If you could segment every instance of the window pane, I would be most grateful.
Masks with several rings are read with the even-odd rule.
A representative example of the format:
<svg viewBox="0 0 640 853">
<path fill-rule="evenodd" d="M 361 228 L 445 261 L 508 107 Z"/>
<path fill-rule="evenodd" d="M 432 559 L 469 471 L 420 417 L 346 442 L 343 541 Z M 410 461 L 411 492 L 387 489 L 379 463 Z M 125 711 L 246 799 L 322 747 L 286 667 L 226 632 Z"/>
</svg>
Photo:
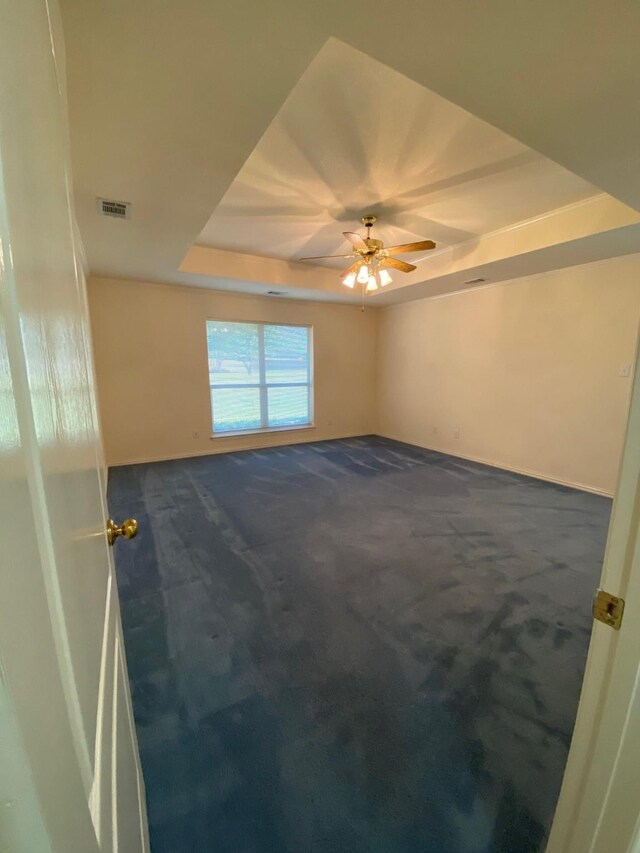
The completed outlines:
<svg viewBox="0 0 640 853">
<path fill-rule="evenodd" d="M 259 384 L 259 361 L 258 328 L 256 324 L 232 323 L 217 321 L 207 321 L 207 338 L 209 365 L 210 385 L 247 384 Z"/>
<path fill-rule="evenodd" d="M 308 387 L 278 387 L 270 386 L 268 390 L 268 425 L 271 427 L 291 425 L 301 425 L 309 423 L 309 398 Z"/>
<path fill-rule="evenodd" d="M 309 379 L 309 331 L 307 327 L 299 327 L 268 325 L 264 327 L 265 359 L 266 380 L 268 384 L 277 383 L 289 383 L 302 382 L 307 383 Z"/>
<path fill-rule="evenodd" d="M 213 432 L 252 429 L 261 427 L 260 406 L 260 393 L 259 388 L 211 388 L 211 398 L 213 418 Z"/>
</svg>

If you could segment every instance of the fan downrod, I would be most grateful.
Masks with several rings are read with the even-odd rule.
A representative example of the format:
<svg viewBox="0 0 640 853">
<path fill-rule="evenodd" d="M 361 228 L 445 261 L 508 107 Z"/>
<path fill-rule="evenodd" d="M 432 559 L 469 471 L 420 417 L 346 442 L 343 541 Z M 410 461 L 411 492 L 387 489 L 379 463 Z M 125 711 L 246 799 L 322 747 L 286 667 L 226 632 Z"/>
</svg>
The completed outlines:
<svg viewBox="0 0 640 853">
<path fill-rule="evenodd" d="M 370 230 L 377 220 L 377 217 L 373 214 L 369 214 L 362 217 L 361 221 L 367 229 L 367 236 L 365 240 L 369 250 L 366 254 L 372 257 L 378 251 L 384 247 L 382 241 L 371 238 L 370 234 Z"/>
</svg>

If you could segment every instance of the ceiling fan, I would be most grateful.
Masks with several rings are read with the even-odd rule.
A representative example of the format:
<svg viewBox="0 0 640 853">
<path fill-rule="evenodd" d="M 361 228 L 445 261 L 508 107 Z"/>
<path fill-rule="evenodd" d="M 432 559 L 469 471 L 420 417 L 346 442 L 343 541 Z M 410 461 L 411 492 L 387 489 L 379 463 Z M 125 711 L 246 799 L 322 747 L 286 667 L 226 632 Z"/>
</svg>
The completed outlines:
<svg viewBox="0 0 640 853">
<path fill-rule="evenodd" d="M 310 257 L 299 259 L 305 261 L 339 258 L 357 258 L 341 276 L 343 284 L 350 288 L 354 287 L 357 281 L 369 293 L 389 284 L 392 280 L 387 267 L 406 273 L 416 270 L 417 266 L 391 256 L 392 253 L 403 253 L 432 250 L 436 245 L 432 240 L 426 240 L 386 247 L 381 240 L 371 238 L 370 230 L 377 220 L 376 215 L 370 214 L 360 219 L 368 231 L 365 239 L 355 232 L 342 232 L 354 249 L 349 253 L 339 255 Z"/>
</svg>

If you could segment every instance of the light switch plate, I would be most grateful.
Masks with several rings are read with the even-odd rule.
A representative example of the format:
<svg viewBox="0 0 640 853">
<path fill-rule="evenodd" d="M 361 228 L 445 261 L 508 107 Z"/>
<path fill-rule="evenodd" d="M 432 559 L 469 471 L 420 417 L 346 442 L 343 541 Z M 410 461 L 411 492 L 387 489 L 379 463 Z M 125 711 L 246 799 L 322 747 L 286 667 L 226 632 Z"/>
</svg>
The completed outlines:
<svg viewBox="0 0 640 853">
<path fill-rule="evenodd" d="M 624 364 L 619 368 L 618 376 L 628 378 L 631 374 L 631 364 Z"/>
</svg>

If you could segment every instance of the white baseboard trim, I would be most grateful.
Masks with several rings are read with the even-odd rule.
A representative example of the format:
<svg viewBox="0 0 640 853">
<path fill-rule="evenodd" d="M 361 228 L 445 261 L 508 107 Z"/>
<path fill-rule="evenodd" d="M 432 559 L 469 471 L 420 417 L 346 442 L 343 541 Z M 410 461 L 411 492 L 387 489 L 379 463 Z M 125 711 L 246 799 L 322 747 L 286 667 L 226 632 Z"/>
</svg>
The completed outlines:
<svg viewBox="0 0 640 853">
<path fill-rule="evenodd" d="M 329 441 L 352 438 L 357 438 L 376 434 L 372 432 L 362 432 L 320 437 L 307 434 L 292 440 L 291 435 L 286 439 L 284 430 L 282 438 L 272 443 L 253 443 L 236 447 L 216 447 L 212 449 L 160 456 L 139 458 L 108 463 L 108 469 L 112 468 L 135 465 L 217 455 L 224 453 L 274 449 L 279 447 L 325 441 Z M 277 431 L 273 433 L 268 435 L 277 435 Z"/>
<path fill-rule="evenodd" d="M 493 460 L 481 457 L 452 452 L 439 447 L 417 444 L 394 435 L 373 432 L 365 433 L 358 433 L 319 438 L 314 436 L 302 437 L 292 441 L 290 436 L 272 444 L 253 443 L 236 448 L 227 447 L 162 456 L 140 458 L 110 463 L 109 468 L 208 456 L 222 453 L 258 450 L 263 450 L 297 444 L 362 437 L 366 435 L 377 435 L 384 438 L 468 461 L 474 462 L 518 474 L 610 498 L 615 497 L 612 492 L 594 487 L 583 483 L 565 480 L 545 473 L 509 465 Z"/>
<path fill-rule="evenodd" d="M 615 497 L 612 492 L 578 482 L 565 480 L 551 475 L 523 468 L 512 466 L 493 460 L 481 457 L 452 452 L 439 447 L 420 444 L 408 441 L 397 436 L 380 433 L 376 433 L 381 437 L 456 458 L 474 462 L 529 477 L 610 498 Z"/>
</svg>

